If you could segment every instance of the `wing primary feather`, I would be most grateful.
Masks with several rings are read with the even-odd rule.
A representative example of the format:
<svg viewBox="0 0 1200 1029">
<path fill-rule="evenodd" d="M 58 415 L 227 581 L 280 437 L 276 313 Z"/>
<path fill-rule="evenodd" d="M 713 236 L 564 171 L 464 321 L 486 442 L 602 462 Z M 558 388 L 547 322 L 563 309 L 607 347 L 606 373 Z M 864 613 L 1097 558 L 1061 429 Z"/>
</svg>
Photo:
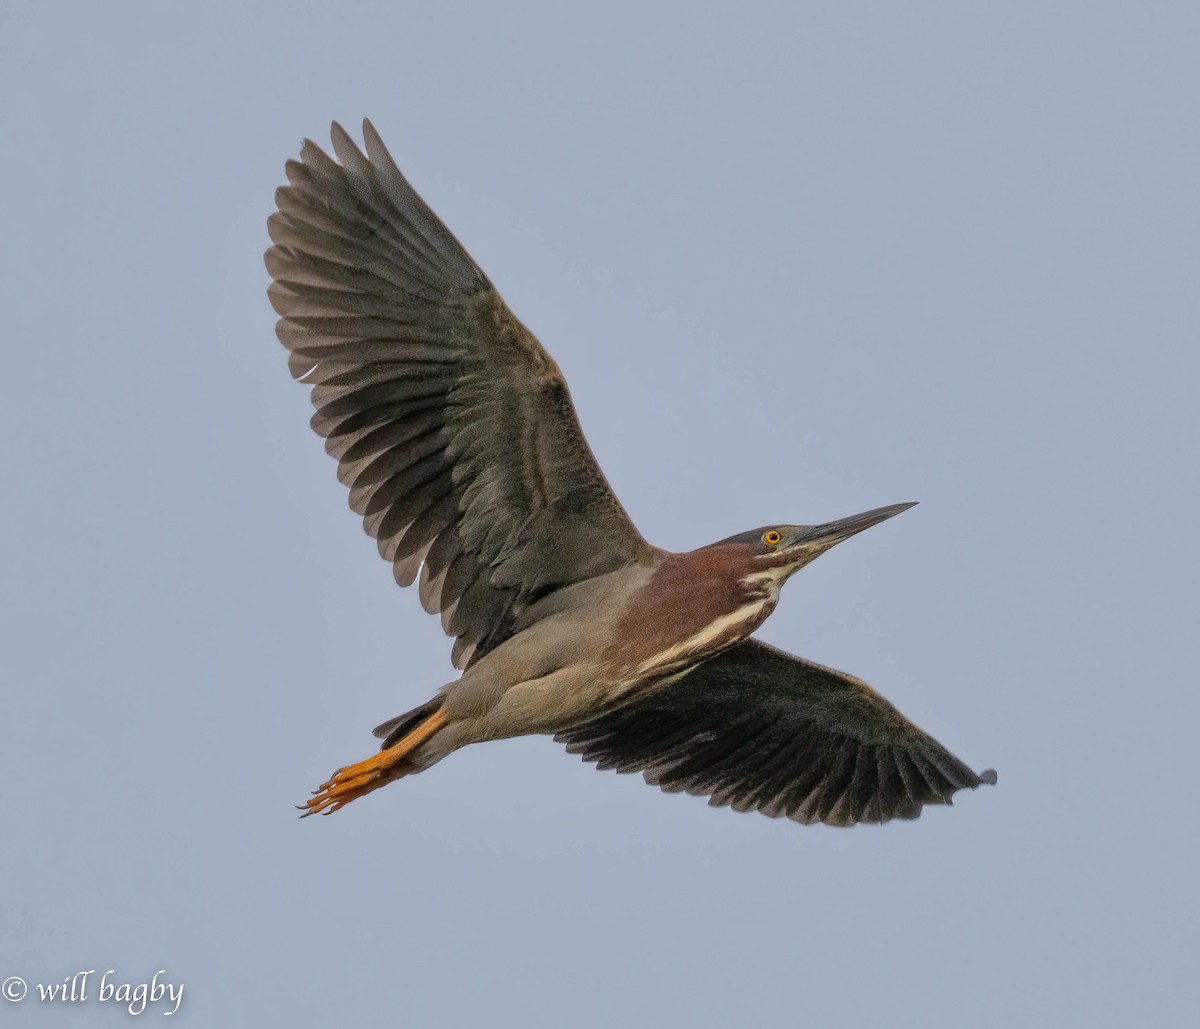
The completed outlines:
<svg viewBox="0 0 1200 1029">
<path fill-rule="evenodd" d="M 978 776 L 861 681 L 750 640 L 733 647 L 673 682 L 645 689 L 598 718 L 559 733 L 555 738 L 599 767 L 624 771 L 641 769 L 647 781 L 667 791 L 708 795 L 711 804 L 801 821 L 848 825 L 917 818 L 926 803 L 947 803 L 955 791 L 988 782 L 990 777 Z"/>
</svg>

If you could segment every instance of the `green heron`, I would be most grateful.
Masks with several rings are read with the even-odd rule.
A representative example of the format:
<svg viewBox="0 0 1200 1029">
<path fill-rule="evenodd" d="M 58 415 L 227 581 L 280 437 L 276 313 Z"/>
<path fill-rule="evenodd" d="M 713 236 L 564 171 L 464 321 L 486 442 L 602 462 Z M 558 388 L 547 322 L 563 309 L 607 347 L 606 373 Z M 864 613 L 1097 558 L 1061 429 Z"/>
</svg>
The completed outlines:
<svg viewBox="0 0 1200 1029">
<path fill-rule="evenodd" d="M 711 804 L 837 826 L 917 817 L 926 803 L 949 803 L 956 790 L 996 782 L 992 770 L 978 775 L 861 681 L 749 638 L 776 607 L 783 582 L 830 547 L 912 506 L 903 503 L 821 525 L 770 524 L 687 553 L 664 552 L 643 539 L 616 498 L 585 441 L 561 371 L 531 333 L 514 317 L 480 268 L 406 181 L 370 122 L 364 122 L 365 155 L 337 123 L 332 126 L 333 159 L 307 139 L 276 195 L 278 211 L 269 218 L 269 292 L 293 377 L 312 386 L 313 426 L 338 464 L 350 501 L 402 587 L 418 581 L 421 602 L 455 640 L 451 660 L 463 673 L 426 703 L 375 728 L 383 746 L 375 756 L 338 770 L 300 810 L 327 814 L 397 778 L 422 771 L 464 745 L 527 734 L 549 734 L 600 767 L 639 772 L 662 789 L 709 796 Z"/>
</svg>

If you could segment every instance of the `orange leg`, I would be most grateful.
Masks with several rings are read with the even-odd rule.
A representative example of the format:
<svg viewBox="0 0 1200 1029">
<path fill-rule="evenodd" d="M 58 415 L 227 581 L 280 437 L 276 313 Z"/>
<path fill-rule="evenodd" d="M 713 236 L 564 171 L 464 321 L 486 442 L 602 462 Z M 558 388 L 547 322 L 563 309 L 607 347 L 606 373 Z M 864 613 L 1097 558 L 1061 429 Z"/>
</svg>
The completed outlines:
<svg viewBox="0 0 1200 1029">
<path fill-rule="evenodd" d="M 404 758 L 448 724 L 445 714 L 436 710 L 397 743 L 365 760 L 339 769 L 314 792 L 314 796 L 303 805 L 298 805 L 303 817 L 316 813 L 330 814 L 352 801 L 406 774 L 408 770 L 403 764 Z"/>
</svg>

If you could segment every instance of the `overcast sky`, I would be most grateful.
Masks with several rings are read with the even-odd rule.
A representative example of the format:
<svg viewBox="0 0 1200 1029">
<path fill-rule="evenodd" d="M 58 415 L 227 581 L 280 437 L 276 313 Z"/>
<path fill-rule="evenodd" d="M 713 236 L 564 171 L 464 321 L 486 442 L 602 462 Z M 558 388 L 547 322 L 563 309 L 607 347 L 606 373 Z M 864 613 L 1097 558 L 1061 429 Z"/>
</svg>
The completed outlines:
<svg viewBox="0 0 1200 1029">
<path fill-rule="evenodd" d="M 0 461 L 1 771 L 8 795 L 0 844 L 0 979 L 20 975 L 31 995 L 0 1008 L 6 1026 L 127 1025 L 117 1002 L 38 1002 L 35 987 L 90 968 L 136 985 L 160 969 L 186 992 L 171 1025 L 820 1026 L 1190 1026 L 1200 1000 L 1196 804 L 1200 197 L 1200 11 L 1191 3 L 618 4 L 582 5 L 232 4 L 45 4 L 11 0 L 0 8 L 3 366 L 9 396 Z M 284 161 L 338 118 L 356 134 L 369 114 L 402 167 L 564 369 L 593 447 L 627 510 L 652 543 L 685 550 L 769 521 L 820 522 L 896 501 L 921 505 L 841 546 L 792 580 L 761 638 L 865 678 L 974 768 L 997 767 L 1000 781 L 914 822 L 841 831 L 733 813 L 588 767 L 543 737 L 477 746 L 326 819 L 297 820 L 292 806 L 337 765 L 369 755 L 373 725 L 420 702 L 454 675 L 441 629 L 393 579 L 350 511 L 276 338 L 261 257 Z"/>
</svg>

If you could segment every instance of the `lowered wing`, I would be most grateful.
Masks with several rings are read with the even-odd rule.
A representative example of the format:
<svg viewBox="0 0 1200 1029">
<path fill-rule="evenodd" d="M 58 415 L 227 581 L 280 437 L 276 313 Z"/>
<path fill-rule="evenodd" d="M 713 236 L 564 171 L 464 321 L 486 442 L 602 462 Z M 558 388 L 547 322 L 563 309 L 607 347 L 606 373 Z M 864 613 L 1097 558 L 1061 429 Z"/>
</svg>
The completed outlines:
<svg viewBox="0 0 1200 1029">
<path fill-rule="evenodd" d="M 926 803 L 949 804 L 955 791 L 997 781 L 994 770 L 978 774 L 899 713 L 890 703 L 860 680 L 750 640 L 730 648 L 669 685 L 637 694 L 607 714 L 556 735 L 555 739 L 601 768 L 642 772 L 647 782 L 665 790 L 708 796 L 712 805 L 841 826 L 917 818 Z"/>
</svg>

